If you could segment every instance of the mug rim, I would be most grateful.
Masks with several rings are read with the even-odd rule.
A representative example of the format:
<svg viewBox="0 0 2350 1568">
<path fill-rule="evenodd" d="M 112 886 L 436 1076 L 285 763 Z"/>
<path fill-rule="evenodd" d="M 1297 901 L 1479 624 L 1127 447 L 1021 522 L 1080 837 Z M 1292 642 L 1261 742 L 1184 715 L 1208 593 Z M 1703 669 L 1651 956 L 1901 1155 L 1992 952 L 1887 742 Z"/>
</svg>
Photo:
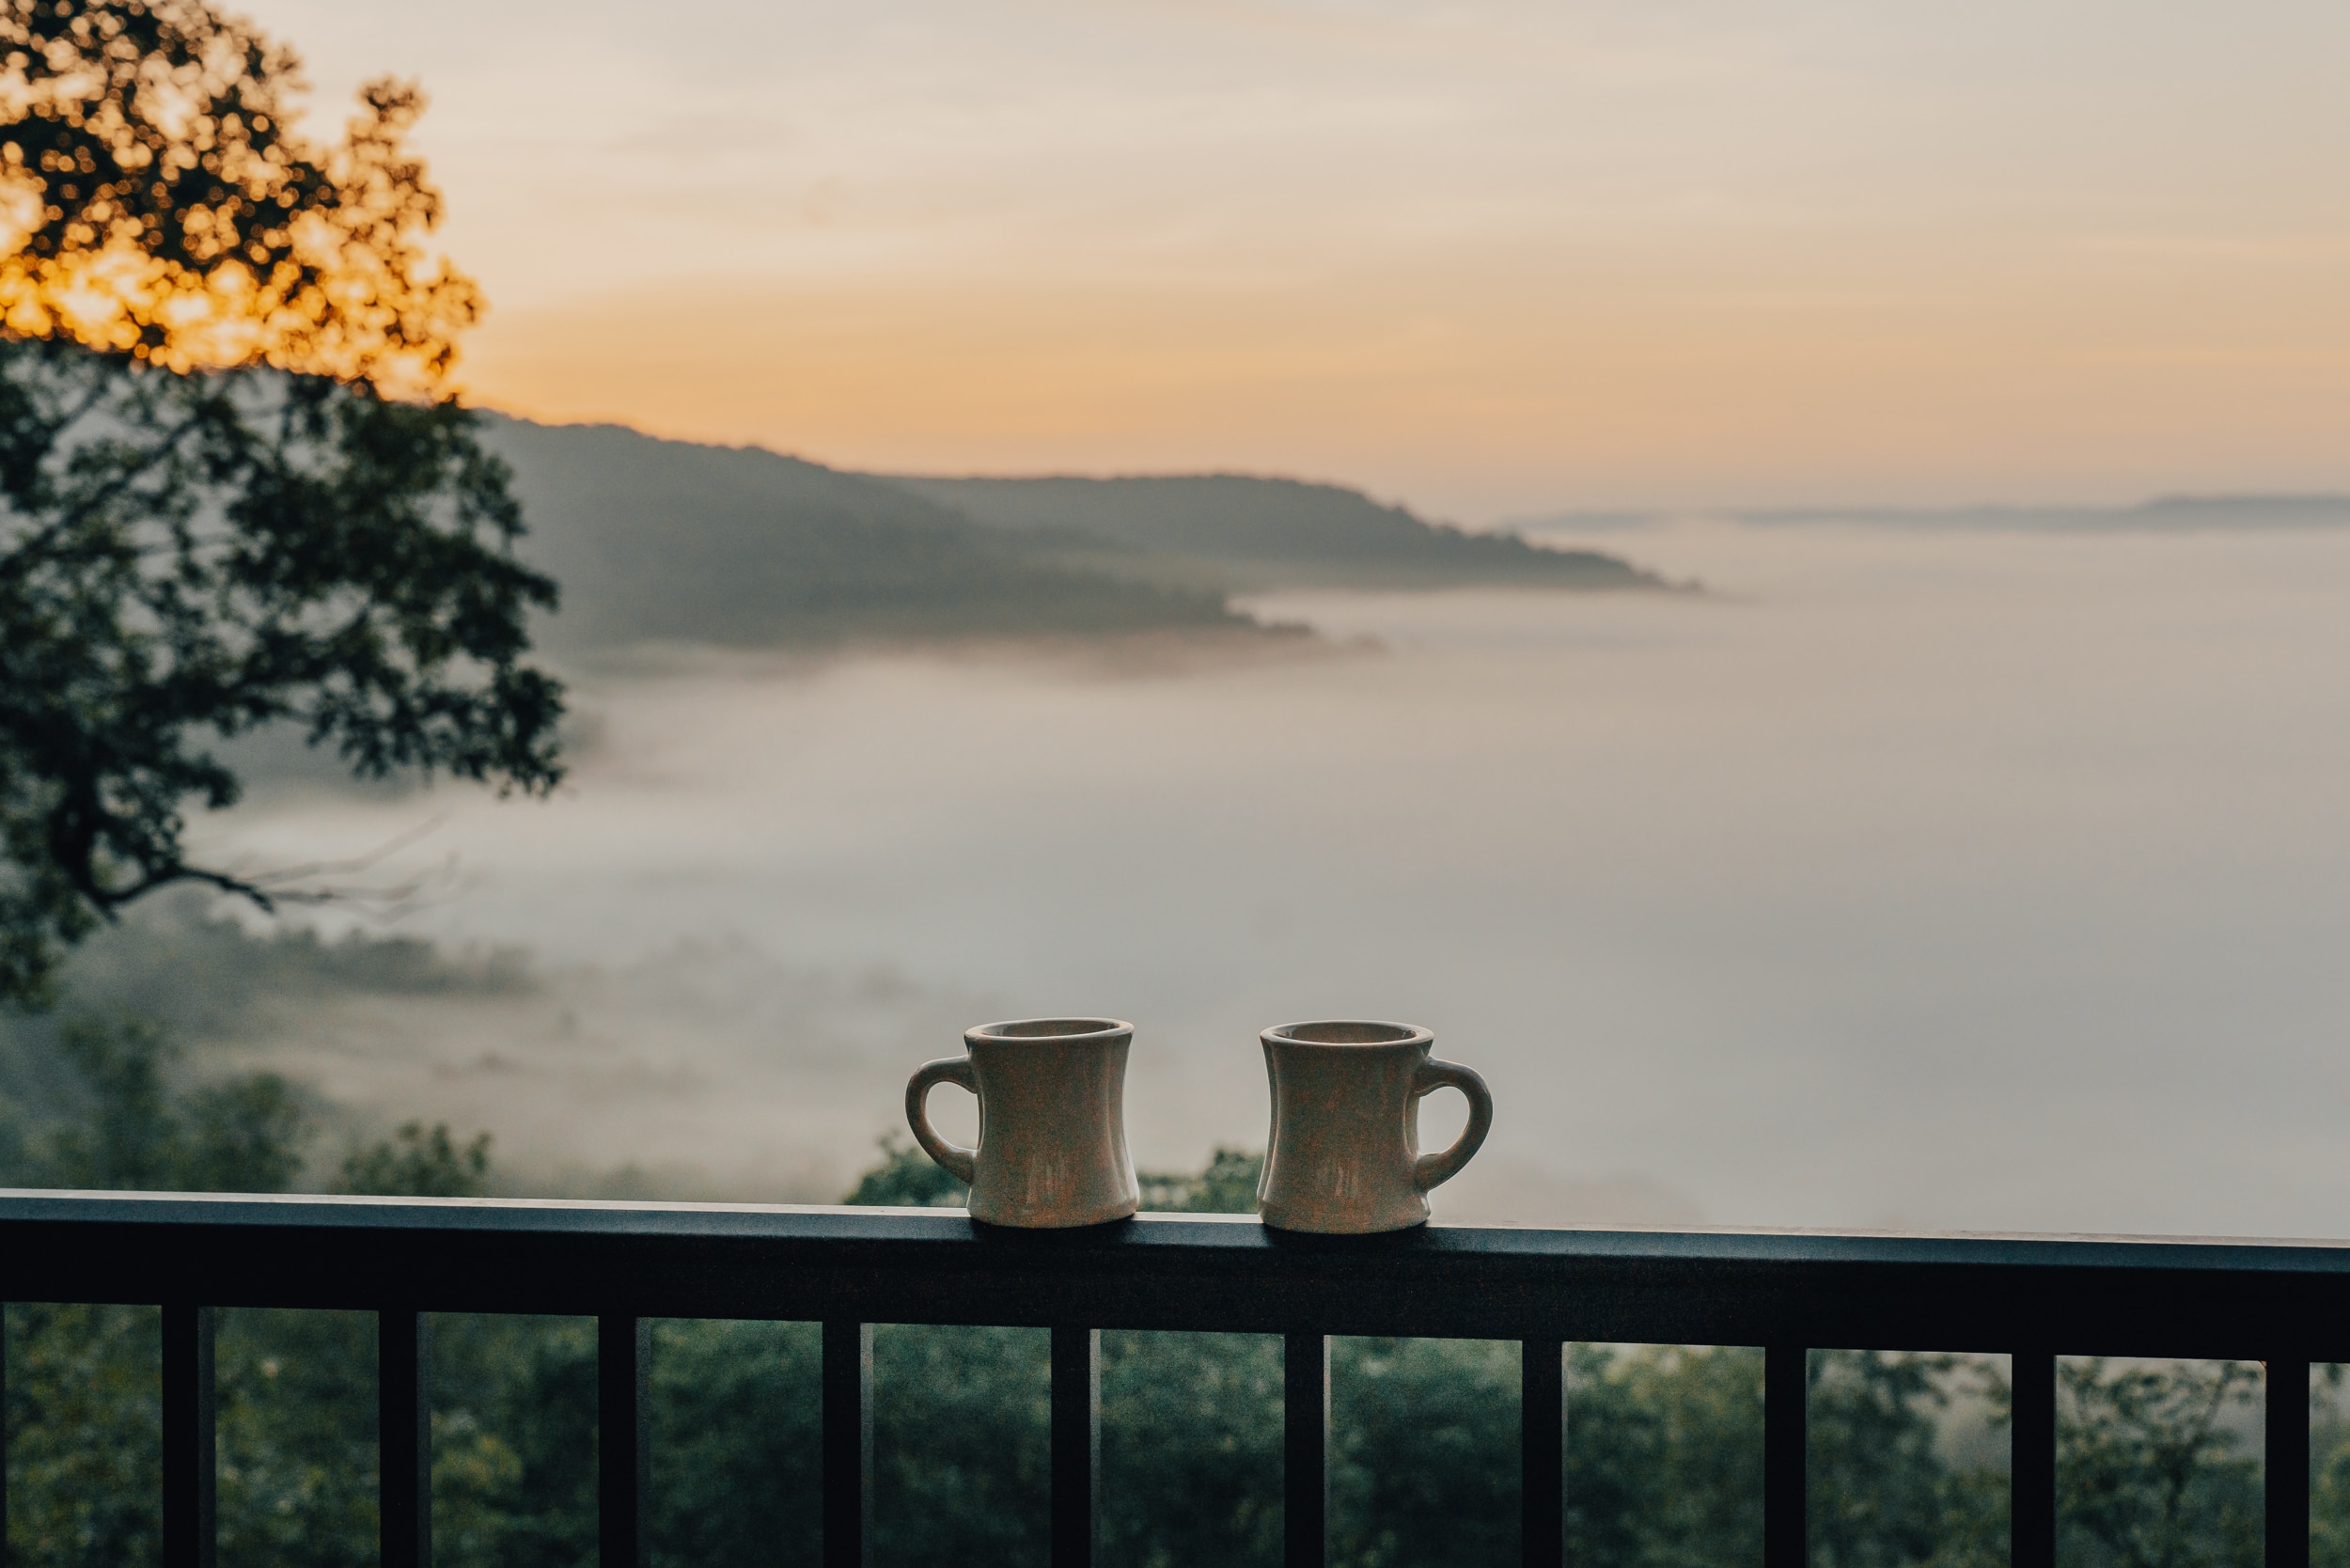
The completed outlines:
<svg viewBox="0 0 2350 1568">
<path fill-rule="evenodd" d="M 1277 1026 L 1261 1031 L 1261 1041 L 1267 1045 L 1296 1046 L 1333 1050 L 1387 1049 L 1434 1044 L 1434 1031 L 1428 1027 L 1389 1020 L 1348 1019 L 1315 1019 Z M 1298 1038 L 1294 1031 L 1316 1029 L 1382 1030 L 1394 1031 L 1394 1038 L 1364 1040 L 1314 1040 Z"/>
<path fill-rule="evenodd" d="M 1135 1026 L 1125 1021 L 1101 1017 L 1044 1015 L 1036 1017 L 1013 1019 L 974 1027 L 964 1031 L 966 1044 L 978 1042 L 1007 1044 L 1063 1044 L 1097 1042 L 1133 1033 Z M 1069 1026 L 1055 1032 L 1041 1032 L 1047 1026 Z"/>
</svg>

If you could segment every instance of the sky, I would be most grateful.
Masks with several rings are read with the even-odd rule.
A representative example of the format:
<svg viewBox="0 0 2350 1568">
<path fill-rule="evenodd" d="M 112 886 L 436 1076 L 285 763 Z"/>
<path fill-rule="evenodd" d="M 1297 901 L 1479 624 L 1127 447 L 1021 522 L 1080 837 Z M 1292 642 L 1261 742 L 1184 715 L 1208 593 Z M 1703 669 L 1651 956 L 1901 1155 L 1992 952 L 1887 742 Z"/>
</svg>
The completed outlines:
<svg viewBox="0 0 2350 1568">
<path fill-rule="evenodd" d="M 417 139 L 451 205 L 441 241 L 494 302 L 461 371 L 474 401 L 553 420 L 614 419 L 666 435 L 764 446 L 846 466 L 938 473 L 1253 471 L 1340 480 L 1470 524 L 1583 507 L 2134 500 L 2157 492 L 2350 490 L 2350 8 L 2326 0 L 255 0 L 246 12 L 309 61 L 317 127 L 334 129 L 359 81 L 386 72 L 421 79 L 434 102 Z"/>
</svg>

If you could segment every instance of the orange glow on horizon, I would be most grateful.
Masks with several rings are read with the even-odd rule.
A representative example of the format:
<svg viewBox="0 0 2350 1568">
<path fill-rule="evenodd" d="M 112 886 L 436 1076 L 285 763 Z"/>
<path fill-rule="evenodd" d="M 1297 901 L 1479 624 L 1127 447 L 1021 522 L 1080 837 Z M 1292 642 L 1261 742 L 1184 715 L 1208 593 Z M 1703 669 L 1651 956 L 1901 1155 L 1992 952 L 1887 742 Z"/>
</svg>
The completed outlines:
<svg viewBox="0 0 2350 1568">
<path fill-rule="evenodd" d="M 657 29 L 624 7 L 402 0 L 402 24 L 332 0 L 250 0 L 260 24 L 304 50 L 323 105 L 386 71 L 424 82 L 436 103 L 415 138 L 450 199 L 441 241 L 496 306 L 465 339 L 464 384 L 475 400 L 554 419 L 615 418 L 662 434 L 764 445 L 852 467 L 994 472 L 1243 469 L 1335 478 L 1466 521 L 1585 506 L 2133 499 L 2168 490 L 2350 490 L 2350 191 L 2339 169 L 2350 8 L 2307 4 L 1862 7 L 1828 0 L 1756 7 L 1528 0 L 1159 0 L 829 8 L 695 0 Z"/>
<path fill-rule="evenodd" d="M 2312 259 L 2214 274 L 2196 298 L 2162 271 L 2082 266 L 2059 288 L 1925 274 L 1903 289 L 1780 286 L 1752 268 L 1745 285 L 1588 268 L 1587 275 L 1492 270 L 1471 289 L 1451 274 L 1363 274 L 1300 288 L 1086 287 L 1006 281 L 943 288 L 812 286 L 783 292 L 755 278 L 675 294 L 493 315 L 468 351 L 469 400 L 554 422 L 609 419 L 677 438 L 769 447 L 841 466 L 897 471 L 1006 473 L 1244 470 L 1334 479 L 1474 521 L 1575 505 L 2129 498 L 2161 488 L 2323 488 L 2350 478 L 2327 464 L 2350 385 L 2350 322 L 2322 336 L 2335 270 Z"/>
</svg>

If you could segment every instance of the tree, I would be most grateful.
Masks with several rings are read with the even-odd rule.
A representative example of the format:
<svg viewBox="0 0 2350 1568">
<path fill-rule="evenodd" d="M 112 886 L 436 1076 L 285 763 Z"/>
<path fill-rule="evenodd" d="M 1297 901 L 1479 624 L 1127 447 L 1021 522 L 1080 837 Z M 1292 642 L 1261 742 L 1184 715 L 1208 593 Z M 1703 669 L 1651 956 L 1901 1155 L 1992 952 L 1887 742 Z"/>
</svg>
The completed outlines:
<svg viewBox="0 0 2350 1568">
<path fill-rule="evenodd" d="M 962 1206 L 968 1189 L 901 1134 L 894 1131 L 884 1135 L 877 1142 L 882 1155 L 880 1163 L 862 1173 L 856 1185 L 841 1200 L 845 1204 L 904 1207 Z"/>
<path fill-rule="evenodd" d="M 2259 1458 L 2244 1451 L 2239 1432 L 2253 1420 L 2261 1374 L 2255 1363 L 2225 1361 L 2111 1365 L 2101 1357 L 2059 1362 L 2060 1417 L 2057 1481 L 2064 1554 L 2069 1560 L 2106 1568 L 2247 1568 L 2262 1559 L 2264 1523 Z"/>
<path fill-rule="evenodd" d="M 218 1191 L 283 1190 L 301 1166 L 307 1123 L 294 1088 L 275 1074 L 259 1073 L 209 1084 L 175 1097 L 164 1070 L 178 1054 L 154 1028 L 133 1021 L 110 1026 L 83 1018 L 67 1024 L 60 1041 L 60 1055 L 87 1088 L 87 1120 L 58 1130 L 47 1152 L 45 1181 L 70 1188 Z"/>
<path fill-rule="evenodd" d="M 101 1561 L 144 1568 L 161 1560 L 159 1318 L 153 1307 L 16 1302 L 2 1310 L 10 1487 L 8 1560 L 42 1568 Z M 221 1560 L 282 1568 L 328 1568 L 366 1558 L 376 1540 L 375 1322 L 369 1313 L 223 1309 L 217 1339 Z M 316 1132 L 316 1100 L 274 1074 L 193 1074 L 174 1045 L 148 1025 L 71 1018 L 41 1054 L 52 1082 L 46 1116 L 24 1117 L 0 1082 L 0 1112 L 19 1111 L 20 1136 L 0 1153 L 0 1185 L 283 1192 L 300 1182 Z M 352 1150 L 341 1163 L 337 1190 L 421 1197 L 480 1193 L 489 1170 L 487 1134 L 461 1143 L 443 1125 L 407 1124 L 391 1139 Z M 480 1488 L 468 1480 L 497 1471 L 502 1450 L 460 1429 L 435 1444 L 449 1476 L 439 1483 L 453 1532 L 480 1531 Z M 509 1329 L 494 1325 L 454 1337 L 459 1351 L 491 1359 L 513 1347 L 546 1362 L 534 1319 Z M 523 1398 L 540 1385 L 509 1373 Z M 582 1515 L 592 1529 L 592 1492 Z M 474 1341 L 502 1332 L 484 1351 Z"/>
<path fill-rule="evenodd" d="M 421 1121 L 412 1120 L 399 1127 L 396 1142 L 387 1140 L 347 1155 L 334 1185 L 338 1192 L 431 1197 L 478 1197 L 487 1192 L 492 1136 L 484 1131 L 462 1147 L 453 1141 L 445 1122 L 427 1130 Z"/>
<path fill-rule="evenodd" d="M 505 467 L 479 446 L 472 416 L 446 387 L 457 337 L 481 308 L 472 282 L 422 253 L 441 200 L 402 143 L 423 102 L 414 86 L 375 83 L 338 147 L 312 148 L 287 122 L 301 79 L 292 55 L 199 0 L 0 0 L 0 1002 L 42 1003 L 59 953 L 144 894 L 180 882 L 208 885 L 260 903 L 327 893 L 310 881 L 197 863 L 186 849 L 184 809 L 234 805 L 242 784 L 212 743 L 289 723 L 368 778 L 410 769 L 542 793 L 559 781 L 560 685 L 528 663 L 527 614 L 556 604 L 556 585 L 513 558 L 522 523 Z"/>
</svg>

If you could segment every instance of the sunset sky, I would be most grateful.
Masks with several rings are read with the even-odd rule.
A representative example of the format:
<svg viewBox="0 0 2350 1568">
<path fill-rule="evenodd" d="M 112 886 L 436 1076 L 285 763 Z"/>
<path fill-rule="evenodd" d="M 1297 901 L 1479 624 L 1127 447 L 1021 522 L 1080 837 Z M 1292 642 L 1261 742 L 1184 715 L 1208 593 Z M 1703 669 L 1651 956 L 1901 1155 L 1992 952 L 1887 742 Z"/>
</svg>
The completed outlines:
<svg viewBox="0 0 2350 1568">
<path fill-rule="evenodd" d="M 2312 0 L 880 0 L 827 5 L 754 0 L 257 0 L 244 9 L 310 61 L 317 127 L 336 126 L 358 81 L 386 71 L 421 78 L 435 102 L 419 139 L 452 206 L 443 241 L 494 302 L 461 373 L 476 401 L 551 419 L 616 418 L 662 434 L 764 445 L 840 465 L 961 472 L 1255 470 L 1340 479 L 1469 523 L 1581 506 L 2125 499 L 2174 489 L 2350 490 L 2350 5 Z"/>
</svg>

